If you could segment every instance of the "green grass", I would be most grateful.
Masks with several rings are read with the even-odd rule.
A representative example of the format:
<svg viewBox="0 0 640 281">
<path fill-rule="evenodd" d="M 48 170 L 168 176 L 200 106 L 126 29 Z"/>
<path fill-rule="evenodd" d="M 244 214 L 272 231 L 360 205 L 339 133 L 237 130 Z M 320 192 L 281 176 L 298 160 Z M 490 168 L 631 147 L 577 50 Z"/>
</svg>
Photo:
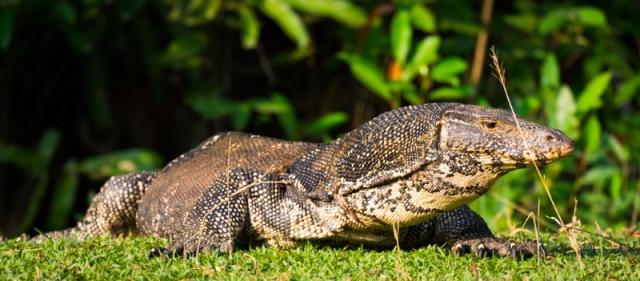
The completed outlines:
<svg viewBox="0 0 640 281">
<path fill-rule="evenodd" d="M 285 250 L 261 247 L 246 251 L 238 251 L 230 255 L 201 255 L 193 259 L 175 258 L 146 259 L 147 250 L 163 242 L 152 238 L 99 238 L 84 242 L 68 240 L 49 241 L 38 244 L 11 240 L 0 243 L 0 279 L 20 280 L 83 279 L 95 280 L 148 279 L 207 279 L 252 280 L 275 279 L 283 280 L 334 279 L 370 280 L 423 279 L 453 280 L 468 279 L 517 279 L 543 280 L 548 279 L 568 280 L 579 279 L 616 279 L 621 280 L 638 279 L 640 275 L 640 254 L 638 250 L 640 242 L 637 238 L 624 240 L 631 249 L 625 252 L 603 240 L 597 239 L 586 241 L 582 240 L 584 267 L 580 266 L 574 254 L 561 239 L 554 235 L 546 235 L 547 247 L 552 255 L 545 259 L 516 260 L 509 258 L 478 258 L 471 256 L 458 257 L 439 247 L 429 247 L 413 251 L 379 251 L 364 249 L 349 249 L 317 248 L 311 245 Z"/>
</svg>

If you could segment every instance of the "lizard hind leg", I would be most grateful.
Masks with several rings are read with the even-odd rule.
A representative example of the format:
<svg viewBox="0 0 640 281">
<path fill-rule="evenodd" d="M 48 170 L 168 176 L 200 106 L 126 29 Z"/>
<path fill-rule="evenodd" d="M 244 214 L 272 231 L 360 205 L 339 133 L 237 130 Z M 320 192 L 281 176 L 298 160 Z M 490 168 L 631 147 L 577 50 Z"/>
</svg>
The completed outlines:
<svg viewBox="0 0 640 281">
<path fill-rule="evenodd" d="M 138 207 L 138 203 L 142 196 L 149 186 L 155 175 L 155 172 L 141 172 L 111 177 L 101 188 L 92 201 L 83 219 L 74 227 L 62 230 L 45 233 L 37 236 L 32 239 L 34 241 L 39 241 L 50 238 L 55 238 L 66 237 L 83 240 L 90 237 L 102 235 L 116 236 L 121 235 L 126 235 L 130 230 L 135 229 L 135 218 Z"/>
</svg>

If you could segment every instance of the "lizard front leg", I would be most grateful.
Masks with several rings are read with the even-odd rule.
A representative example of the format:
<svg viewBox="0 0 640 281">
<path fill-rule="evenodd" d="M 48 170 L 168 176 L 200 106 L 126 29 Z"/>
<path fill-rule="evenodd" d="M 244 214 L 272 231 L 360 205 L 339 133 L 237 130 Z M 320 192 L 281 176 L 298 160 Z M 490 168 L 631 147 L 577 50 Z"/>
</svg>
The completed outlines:
<svg viewBox="0 0 640 281">
<path fill-rule="evenodd" d="M 248 228 L 248 212 L 247 199 L 245 187 L 252 182 L 239 171 L 232 170 L 228 176 L 221 176 L 200 196 L 193 208 L 189 211 L 181 225 L 177 230 L 167 248 L 159 247 L 155 248 L 148 253 L 149 257 L 162 255 L 177 256 L 194 256 L 200 253 L 217 252 L 229 252 L 233 251 L 243 229 Z"/>
<path fill-rule="evenodd" d="M 544 247 L 534 241 L 527 240 L 522 242 L 517 243 L 508 239 L 498 238 L 493 235 L 484 221 L 480 216 L 471 210 L 467 205 L 463 206 L 441 214 L 434 218 L 426 222 L 410 227 L 403 243 L 405 247 L 412 248 L 418 247 L 429 244 L 439 244 L 451 247 L 452 252 L 458 255 L 472 253 L 478 256 L 496 256 L 529 257 L 536 255 L 541 257 L 545 255 Z"/>
</svg>

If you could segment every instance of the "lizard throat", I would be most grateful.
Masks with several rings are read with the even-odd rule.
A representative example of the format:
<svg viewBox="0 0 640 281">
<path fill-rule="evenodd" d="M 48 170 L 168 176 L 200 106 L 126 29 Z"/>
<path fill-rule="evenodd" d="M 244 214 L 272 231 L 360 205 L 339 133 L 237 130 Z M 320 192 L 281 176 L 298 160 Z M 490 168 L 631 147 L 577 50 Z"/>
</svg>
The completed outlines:
<svg viewBox="0 0 640 281">
<path fill-rule="evenodd" d="M 445 212 L 469 203 L 488 191 L 489 186 L 500 176 L 500 172 L 496 173 L 491 169 L 486 171 L 477 166 L 465 170 L 461 170 L 449 166 L 445 163 L 428 165 L 406 177 L 385 184 L 372 189 L 363 189 L 345 196 L 347 202 L 359 219 L 353 225 L 359 228 L 385 228 L 392 224 L 398 224 L 402 226 L 409 226 L 423 222 Z"/>
</svg>

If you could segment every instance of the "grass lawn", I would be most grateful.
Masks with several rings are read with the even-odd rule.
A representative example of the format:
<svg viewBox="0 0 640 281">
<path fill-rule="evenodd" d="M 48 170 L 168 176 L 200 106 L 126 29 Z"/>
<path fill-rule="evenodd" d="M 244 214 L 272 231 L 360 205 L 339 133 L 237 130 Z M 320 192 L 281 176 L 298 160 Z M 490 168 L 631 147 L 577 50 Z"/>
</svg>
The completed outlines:
<svg viewBox="0 0 640 281">
<path fill-rule="evenodd" d="M 311 245 L 285 250 L 261 247 L 246 251 L 238 251 L 230 255 L 200 255 L 196 259 L 166 258 L 146 259 L 147 251 L 162 242 L 152 238 L 99 238 L 84 242 L 68 240 L 49 241 L 38 244 L 10 240 L 0 244 L 0 279 L 18 280 L 83 279 L 95 280 L 150 279 L 174 280 L 179 279 L 203 279 L 260 280 L 264 279 L 293 280 L 347 279 L 360 280 L 436 279 L 440 280 L 481 279 L 520 279 L 542 280 L 551 279 L 640 280 L 640 240 L 636 238 L 624 239 L 630 249 L 625 252 L 601 239 L 581 239 L 584 267 L 578 263 L 574 253 L 567 246 L 566 239 L 551 235 L 545 235 L 550 256 L 543 260 L 537 258 L 521 261 L 508 258 L 478 258 L 471 256 L 458 257 L 439 247 L 429 247 L 413 251 L 379 251 L 364 249 L 317 248 Z"/>
</svg>

